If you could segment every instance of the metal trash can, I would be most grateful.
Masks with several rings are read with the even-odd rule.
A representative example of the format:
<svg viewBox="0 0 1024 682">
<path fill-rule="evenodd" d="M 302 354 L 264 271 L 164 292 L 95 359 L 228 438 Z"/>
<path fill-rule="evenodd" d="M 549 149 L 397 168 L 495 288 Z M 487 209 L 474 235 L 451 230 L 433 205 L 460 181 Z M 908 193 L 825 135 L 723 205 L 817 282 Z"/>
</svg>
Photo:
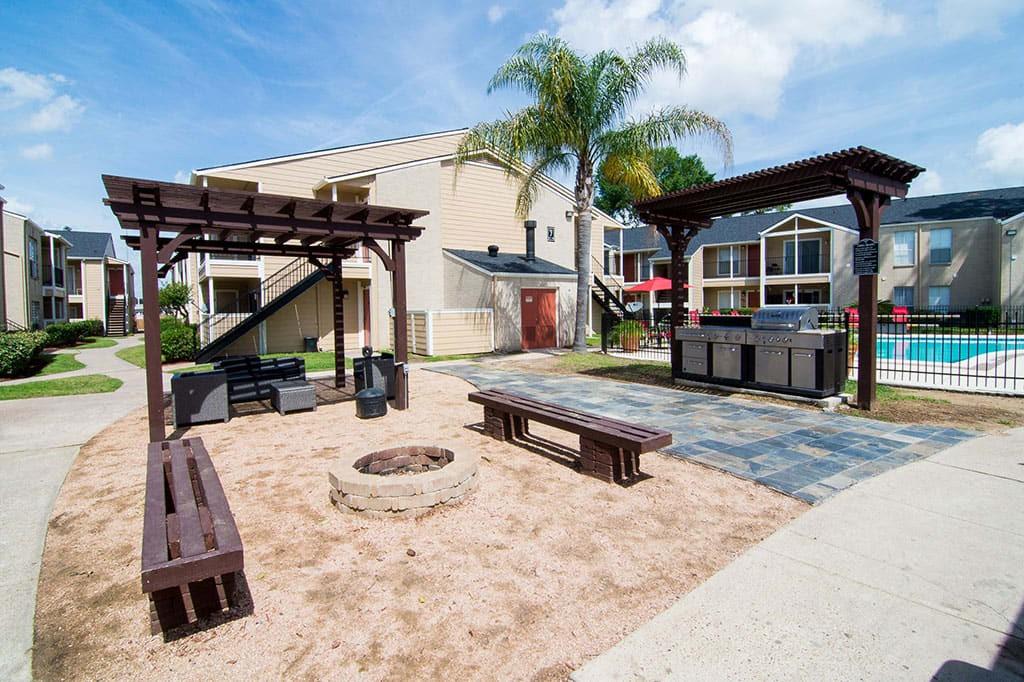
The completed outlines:
<svg viewBox="0 0 1024 682">
<path fill-rule="evenodd" d="M 389 353 L 382 353 L 378 355 L 372 355 L 372 347 L 366 346 L 362 349 L 363 357 L 353 358 L 353 371 L 357 392 L 372 386 L 381 388 L 385 391 L 386 399 L 395 399 L 395 364 L 393 355 Z"/>
<path fill-rule="evenodd" d="M 304 337 L 304 352 L 309 353 L 313 353 L 318 351 L 317 344 L 317 337 Z"/>
<path fill-rule="evenodd" d="M 376 387 L 370 387 L 357 392 L 355 397 L 356 403 L 356 417 L 363 419 L 375 418 L 385 416 L 387 412 L 387 404 L 384 390 Z"/>
</svg>

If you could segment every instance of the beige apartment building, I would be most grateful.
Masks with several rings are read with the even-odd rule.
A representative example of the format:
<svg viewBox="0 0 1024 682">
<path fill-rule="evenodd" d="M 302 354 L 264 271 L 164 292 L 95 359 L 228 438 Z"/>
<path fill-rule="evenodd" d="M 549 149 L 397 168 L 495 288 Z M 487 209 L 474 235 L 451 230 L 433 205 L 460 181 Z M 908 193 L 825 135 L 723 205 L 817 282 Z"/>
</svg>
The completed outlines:
<svg viewBox="0 0 1024 682">
<path fill-rule="evenodd" d="M 41 329 L 53 323 L 67 321 L 66 257 L 69 244 L 62 235 L 44 230 L 26 216 L 4 209 L 0 229 L 0 247 L 3 263 L 0 273 L 0 298 L 3 302 L 0 327 L 8 330 Z"/>
<path fill-rule="evenodd" d="M 987 305 L 1024 307 L 1024 237 L 1017 234 L 1024 226 L 1024 186 L 895 200 L 885 211 L 881 228 L 879 299 L 910 308 L 954 308 Z M 857 280 L 852 271 L 852 249 L 858 238 L 856 218 L 849 204 L 837 206 L 722 218 L 696 236 L 688 248 L 687 306 L 696 310 L 722 310 L 798 303 L 826 307 L 844 307 L 857 302 Z M 624 289 L 656 276 L 669 277 L 670 257 L 663 239 L 649 226 L 606 234 L 606 260 L 610 270 L 623 275 Z M 660 314 L 670 310 L 669 291 L 623 295 L 624 299 Z"/>
<path fill-rule="evenodd" d="M 431 355 L 564 346 L 572 343 L 575 296 L 573 200 L 571 190 L 546 177 L 527 220 L 515 214 L 516 183 L 496 157 L 485 150 L 456 170 L 453 155 L 466 130 L 454 130 L 194 170 L 193 185 L 413 208 L 430 212 L 417 223 L 426 229 L 407 249 L 410 352 Z M 205 350 L 199 358 L 238 353 L 295 352 L 311 345 L 333 347 L 332 288 L 313 267 L 299 259 L 239 256 L 228 258 L 193 254 L 172 269 L 171 278 L 191 285 L 195 304 L 192 319 L 199 324 Z M 391 305 L 390 279 L 378 259 L 364 249 L 343 263 L 345 347 L 392 347 L 391 326 L 386 323 Z M 603 236 L 625 226 L 596 209 L 593 214 L 592 262 L 595 275 L 603 279 Z"/>
<path fill-rule="evenodd" d="M 104 321 L 105 334 L 109 336 L 125 335 L 133 332 L 135 298 L 134 289 L 134 271 L 130 263 L 117 257 L 113 236 L 109 233 L 77 230 L 66 227 L 60 233 L 70 245 L 67 257 L 68 318 L 72 320 L 97 319 Z"/>
</svg>

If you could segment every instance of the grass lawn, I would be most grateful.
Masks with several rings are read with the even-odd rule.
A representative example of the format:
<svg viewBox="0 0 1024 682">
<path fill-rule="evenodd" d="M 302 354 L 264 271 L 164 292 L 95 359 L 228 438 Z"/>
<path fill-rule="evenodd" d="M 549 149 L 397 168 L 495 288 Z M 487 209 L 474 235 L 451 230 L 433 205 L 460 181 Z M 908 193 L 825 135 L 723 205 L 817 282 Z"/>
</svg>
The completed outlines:
<svg viewBox="0 0 1024 682">
<path fill-rule="evenodd" d="M 115 353 L 117 357 L 141 368 L 145 368 L 145 351 L 144 344 L 138 344 L 140 345 L 127 347 L 120 350 Z"/>
<path fill-rule="evenodd" d="M 13 385 L 0 386 L 0 400 L 9 400 L 113 392 L 122 386 L 123 382 L 119 379 L 97 374 L 76 377 L 46 380 Z"/>
<path fill-rule="evenodd" d="M 77 360 L 74 353 L 58 353 L 52 354 L 48 353 L 40 356 L 39 369 L 34 375 L 49 375 L 83 369 L 86 365 Z"/>
<path fill-rule="evenodd" d="M 880 405 L 890 402 L 907 401 L 917 401 L 928 403 L 946 405 L 950 405 L 951 401 L 945 399 L 922 395 L 886 385 L 878 384 L 876 387 L 876 396 Z M 843 391 L 852 395 L 856 398 L 858 387 L 856 381 L 848 380 Z"/>
<path fill-rule="evenodd" d="M 75 347 L 77 349 L 96 349 L 113 347 L 117 345 L 116 341 L 112 339 L 103 337 L 90 337 L 83 340 L 83 342 Z"/>
</svg>

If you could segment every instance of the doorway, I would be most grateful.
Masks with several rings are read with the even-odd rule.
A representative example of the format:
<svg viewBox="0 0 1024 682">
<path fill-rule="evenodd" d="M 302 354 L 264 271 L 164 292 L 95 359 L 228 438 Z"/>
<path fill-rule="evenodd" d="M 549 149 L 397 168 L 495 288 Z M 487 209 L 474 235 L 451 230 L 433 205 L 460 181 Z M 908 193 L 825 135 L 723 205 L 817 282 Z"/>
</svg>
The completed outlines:
<svg viewBox="0 0 1024 682">
<path fill-rule="evenodd" d="M 536 349 L 557 347 L 556 291 L 552 289 L 525 289 L 521 289 L 522 342 L 522 349 Z"/>
</svg>

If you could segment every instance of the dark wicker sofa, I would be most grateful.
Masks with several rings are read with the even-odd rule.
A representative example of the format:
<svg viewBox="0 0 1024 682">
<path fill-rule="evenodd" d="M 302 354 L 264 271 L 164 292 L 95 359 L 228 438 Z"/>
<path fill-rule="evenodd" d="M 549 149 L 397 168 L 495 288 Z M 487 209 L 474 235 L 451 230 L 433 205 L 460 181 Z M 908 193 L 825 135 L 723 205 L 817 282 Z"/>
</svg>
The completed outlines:
<svg viewBox="0 0 1024 682">
<path fill-rule="evenodd" d="M 230 356 L 213 362 L 213 369 L 226 372 L 228 388 L 228 399 L 231 404 L 260 400 L 269 400 L 271 396 L 271 385 L 276 382 L 306 379 L 305 364 L 302 358 L 288 357 L 284 358 L 262 359 L 254 355 Z"/>
</svg>

